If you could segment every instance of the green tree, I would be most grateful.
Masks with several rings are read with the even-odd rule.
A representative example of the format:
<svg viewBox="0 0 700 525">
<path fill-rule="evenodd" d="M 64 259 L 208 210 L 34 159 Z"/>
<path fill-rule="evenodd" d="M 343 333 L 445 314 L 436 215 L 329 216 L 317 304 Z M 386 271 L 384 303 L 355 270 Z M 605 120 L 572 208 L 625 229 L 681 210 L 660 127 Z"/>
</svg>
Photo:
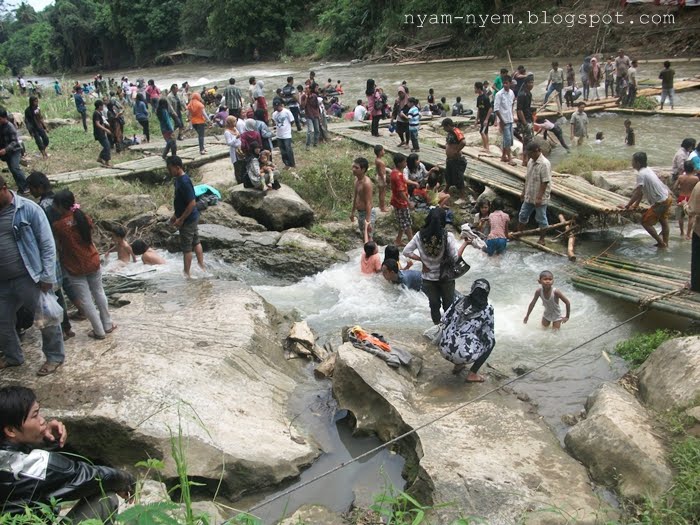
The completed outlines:
<svg viewBox="0 0 700 525">
<path fill-rule="evenodd" d="M 48 21 L 42 21 L 31 26 L 31 32 L 29 38 L 29 45 L 32 67 L 35 72 L 41 74 L 49 73 L 58 69 L 60 56 L 57 52 L 52 42 L 54 34 L 53 29 Z"/>
<path fill-rule="evenodd" d="M 11 33 L 9 39 L 0 46 L 0 55 L 2 63 L 11 70 L 13 75 L 18 75 L 25 67 L 29 66 L 31 61 L 30 38 L 32 28 L 29 26 L 20 29 Z"/>
</svg>

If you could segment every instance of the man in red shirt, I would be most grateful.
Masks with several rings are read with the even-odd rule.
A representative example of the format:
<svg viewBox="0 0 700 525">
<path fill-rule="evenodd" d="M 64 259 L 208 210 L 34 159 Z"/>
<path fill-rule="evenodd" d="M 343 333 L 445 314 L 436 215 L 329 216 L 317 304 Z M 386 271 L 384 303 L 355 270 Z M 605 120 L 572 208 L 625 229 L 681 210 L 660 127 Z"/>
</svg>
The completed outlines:
<svg viewBox="0 0 700 525">
<path fill-rule="evenodd" d="M 391 193 L 392 195 L 390 203 L 394 209 L 398 224 L 398 233 L 394 244 L 397 246 L 402 246 L 401 241 L 403 233 L 405 233 L 407 241 L 410 241 L 413 236 L 411 219 L 407 187 L 403 171 L 406 166 L 407 160 L 403 154 L 398 153 L 393 155 L 393 159 L 395 167 L 391 172 L 390 177 Z"/>
</svg>

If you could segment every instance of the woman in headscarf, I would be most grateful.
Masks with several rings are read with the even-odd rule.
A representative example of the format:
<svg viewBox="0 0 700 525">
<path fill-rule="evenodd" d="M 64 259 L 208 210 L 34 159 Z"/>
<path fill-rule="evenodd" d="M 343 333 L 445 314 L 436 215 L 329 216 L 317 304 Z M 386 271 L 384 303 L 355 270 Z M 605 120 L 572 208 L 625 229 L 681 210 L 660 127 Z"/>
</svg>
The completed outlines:
<svg viewBox="0 0 700 525">
<path fill-rule="evenodd" d="M 261 136 L 257 129 L 256 121 L 253 119 L 245 119 L 245 132 L 242 133 L 240 137 L 241 145 L 241 151 L 247 156 L 251 153 L 251 149 L 250 145 L 253 143 L 257 143 L 259 145 L 263 143 Z"/>
<path fill-rule="evenodd" d="M 190 101 L 187 106 L 188 113 L 190 122 L 197 133 L 200 152 L 203 156 L 206 152 L 204 146 L 204 139 L 205 125 L 208 121 L 208 118 L 200 93 L 194 92 L 191 96 Z"/>
<path fill-rule="evenodd" d="M 598 63 L 597 58 L 592 57 L 590 62 L 589 79 L 589 84 L 592 89 L 595 100 L 600 100 L 598 89 L 600 85 L 600 81 L 602 76 L 602 69 Z"/>
<path fill-rule="evenodd" d="M 459 374 L 469 363 L 473 363 L 466 377 L 466 382 L 483 382 L 485 378 L 477 373 L 490 355 L 495 345 L 494 322 L 494 307 L 488 303 L 488 297 L 490 290 L 490 283 L 485 279 L 477 279 L 472 285 L 470 294 L 459 299 L 449 307 L 442 319 L 444 327 L 439 346 L 439 350 L 443 357 L 454 364 L 453 374 Z"/>
<path fill-rule="evenodd" d="M 455 290 L 455 279 L 441 278 L 441 265 L 448 263 L 453 263 L 459 259 L 468 244 L 464 243 L 459 248 L 453 234 L 445 231 L 446 217 L 445 210 L 441 208 L 433 208 L 427 216 L 425 226 L 409 242 L 403 250 L 404 256 L 422 263 L 423 291 L 428 297 L 433 324 L 439 324 L 441 319 L 440 308 L 447 310 L 454 300 Z"/>
</svg>

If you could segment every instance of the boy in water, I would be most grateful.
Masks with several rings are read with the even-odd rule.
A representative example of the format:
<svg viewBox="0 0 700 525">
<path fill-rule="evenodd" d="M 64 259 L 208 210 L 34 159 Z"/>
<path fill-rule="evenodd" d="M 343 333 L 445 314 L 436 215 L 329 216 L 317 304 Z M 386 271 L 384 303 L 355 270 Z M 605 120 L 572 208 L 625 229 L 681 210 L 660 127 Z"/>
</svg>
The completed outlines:
<svg viewBox="0 0 700 525">
<path fill-rule="evenodd" d="M 375 167 L 377 178 L 377 183 L 379 195 L 380 212 L 387 212 L 385 201 L 386 197 L 386 165 L 383 159 L 385 152 L 383 146 L 379 144 L 374 146 L 375 160 Z"/>
<path fill-rule="evenodd" d="M 454 116 L 461 116 L 464 112 L 464 108 L 462 103 L 461 102 L 461 97 L 459 96 L 457 97 L 456 98 L 456 102 L 452 107 L 452 111 L 451 115 Z"/>
<path fill-rule="evenodd" d="M 624 121 L 625 131 L 625 144 L 629 146 L 635 146 L 635 132 L 631 126 L 631 122 L 628 118 Z"/>
<path fill-rule="evenodd" d="M 551 325 L 554 330 L 560 329 L 561 325 L 569 320 L 571 307 L 570 302 L 561 291 L 553 287 L 554 277 L 552 272 L 545 270 L 540 273 L 538 281 L 540 287 L 535 291 L 533 299 L 529 305 L 528 310 L 523 322 L 527 324 L 530 315 L 538 299 L 542 299 L 544 310 L 543 316 L 541 322 L 543 327 L 547 328 Z M 566 305 L 566 315 L 562 317 L 559 302 L 560 300 Z"/>
<path fill-rule="evenodd" d="M 684 218 L 686 214 L 685 205 L 689 200 L 694 187 L 699 181 L 692 161 L 685 161 L 684 166 L 684 173 L 679 176 L 671 190 L 678 195 L 677 199 L 676 216 L 679 222 L 680 233 L 682 238 L 684 235 Z M 690 226 L 685 235 L 686 240 L 690 239 L 691 229 Z"/>
<path fill-rule="evenodd" d="M 166 260 L 162 257 L 143 240 L 135 240 L 131 245 L 133 252 L 136 256 L 141 256 L 142 263 L 146 265 L 161 265 L 166 264 Z"/>
<path fill-rule="evenodd" d="M 403 173 L 407 163 L 407 159 L 404 155 L 397 153 L 393 157 L 395 167 L 391 172 L 390 176 L 392 197 L 390 203 L 394 209 L 398 225 L 398 232 L 394 245 L 401 246 L 402 235 L 405 233 L 407 242 L 411 240 L 413 235 L 411 219 L 408 196 L 407 184 Z"/>
<path fill-rule="evenodd" d="M 136 262 L 136 258 L 132 249 L 126 240 L 126 229 L 119 224 L 112 229 L 111 235 L 113 244 L 105 254 L 105 259 L 106 261 L 113 250 L 117 253 L 118 260 L 124 263 Z"/>
</svg>

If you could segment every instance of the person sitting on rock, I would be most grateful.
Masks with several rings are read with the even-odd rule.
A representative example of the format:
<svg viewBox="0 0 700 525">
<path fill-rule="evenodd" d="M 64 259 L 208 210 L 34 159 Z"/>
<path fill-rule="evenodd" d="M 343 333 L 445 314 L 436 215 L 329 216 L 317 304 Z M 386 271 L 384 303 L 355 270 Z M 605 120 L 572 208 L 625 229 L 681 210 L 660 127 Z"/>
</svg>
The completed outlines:
<svg viewBox="0 0 700 525">
<path fill-rule="evenodd" d="M 142 264 L 149 265 L 162 265 L 166 264 L 166 260 L 162 257 L 144 241 L 139 239 L 134 241 L 131 246 L 134 255 L 141 256 Z"/>
<path fill-rule="evenodd" d="M 40 413 L 40 407 L 35 394 L 31 389 L 19 385 L 0 388 L 0 510 L 3 514 L 18 515 L 25 514 L 26 508 L 44 515 L 44 522 L 54 522 L 58 514 L 55 503 L 59 501 L 79 500 L 67 515 L 69 522 L 77 523 L 87 520 L 95 520 L 107 524 L 113 523 L 118 507 L 117 494 L 128 500 L 133 492 L 135 483 L 133 476 L 125 471 L 76 460 L 74 456 L 55 451 L 63 448 L 67 439 L 67 432 L 64 424 L 56 420 L 46 421 Z"/>
</svg>

